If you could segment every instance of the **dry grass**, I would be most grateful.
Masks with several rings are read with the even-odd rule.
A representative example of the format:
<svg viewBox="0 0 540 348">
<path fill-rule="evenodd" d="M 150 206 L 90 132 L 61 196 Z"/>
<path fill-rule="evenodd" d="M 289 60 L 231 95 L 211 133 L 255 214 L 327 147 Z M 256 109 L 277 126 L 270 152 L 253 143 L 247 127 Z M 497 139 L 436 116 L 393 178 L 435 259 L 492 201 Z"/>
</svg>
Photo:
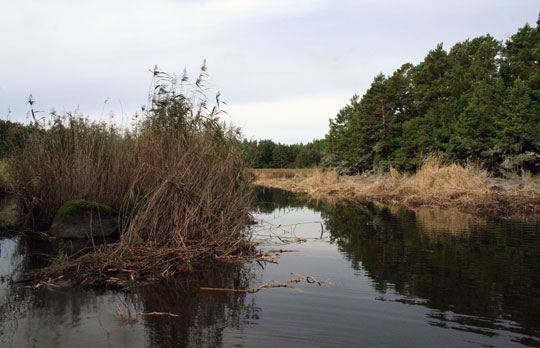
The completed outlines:
<svg viewBox="0 0 540 348">
<path fill-rule="evenodd" d="M 104 246 L 96 253 L 90 253 L 57 271 L 75 273 L 84 285 L 105 285 L 109 287 L 124 287 L 129 280 L 151 280 L 168 277 L 191 270 L 206 262 L 248 255 L 254 250 L 244 231 L 249 221 L 247 186 L 243 181 L 238 165 L 239 160 L 234 153 L 218 154 L 215 147 L 201 139 L 201 143 L 184 143 L 180 141 L 174 147 L 164 150 L 162 141 L 148 141 L 140 153 L 154 154 L 138 170 L 139 174 L 134 179 L 130 193 L 121 210 L 124 222 L 124 227 L 119 242 L 112 246 Z"/>
<path fill-rule="evenodd" d="M 250 170 L 257 178 L 262 179 L 270 179 L 285 178 L 306 177 L 310 177 L 316 169 L 312 168 L 295 169 L 279 168 L 281 169 L 268 168 L 266 169 L 252 169 Z"/>
<path fill-rule="evenodd" d="M 53 119 L 53 127 L 41 127 L 29 136 L 23 149 L 13 157 L 12 168 L 16 191 L 24 212 L 25 223 L 30 226 L 49 226 L 58 208 L 67 200 L 84 199 L 108 205 L 120 212 L 120 238 L 117 243 L 99 247 L 92 252 L 53 268 L 50 275 L 67 274 L 74 276 L 80 283 L 111 287 L 125 287 L 127 281 L 134 281 L 164 278 L 193 269 L 205 262 L 240 257 L 254 250 L 243 230 L 250 221 L 248 208 L 250 195 L 247 171 L 235 146 L 235 132 L 219 122 L 215 108 L 209 112 L 197 93 L 192 100 L 174 92 L 174 86 L 158 86 L 151 111 L 132 133 L 120 134 L 111 127 L 72 117 Z"/>
<path fill-rule="evenodd" d="M 42 128 L 28 134 L 25 145 L 20 151 L 15 153 L 11 161 L 11 171 L 14 189 L 24 214 L 23 220 L 27 226 L 49 226 L 58 208 L 67 201 L 73 199 L 85 199 L 108 205 L 119 210 L 137 172 L 137 154 L 132 152 L 136 146 L 134 137 L 129 134 L 121 135 L 115 129 L 104 124 L 93 123 L 83 118 L 69 115 L 62 117 L 53 117 L 54 126 L 48 129 Z"/>
<path fill-rule="evenodd" d="M 338 184 L 339 182 L 339 175 L 337 172 L 332 170 L 324 171 L 317 169 L 313 171 L 312 175 L 304 180 L 305 186 L 306 184 L 308 194 L 316 195 L 319 187 L 326 187 Z"/>
<path fill-rule="evenodd" d="M 387 196 L 400 197 L 407 203 L 420 200 L 426 202 L 437 200 L 444 200 L 450 197 L 466 194 L 482 195 L 489 191 L 488 189 L 489 179 L 487 171 L 474 166 L 462 166 L 454 163 L 450 164 L 445 164 L 435 157 L 430 157 L 424 164 L 415 174 L 399 173 L 396 169 L 392 168 L 388 173 L 377 176 L 372 184 L 359 187 L 359 193 L 369 196 L 377 196 L 382 194 Z"/>
<path fill-rule="evenodd" d="M 9 161 L 6 159 L 1 159 L 0 162 L 0 196 L 7 194 L 12 192 L 12 188 L 10 186 L 11 179 L 9 167 Z"/>
<path fill-rule="evenodd" d="M 350 177 L 337 177 L 336 173 L 315 171 L 311 177 L 287 179 L 257 179 L 254 184 L 305 193 L 316 199 L 326 199 L 332 201 L 341 199 L 356 200 L 372 200 L 388 204 L 405 205 L 409 207 L 429 206 L 455 209 L 481 216 L 527 218 L 535 219 L 540 218 L 540 187 L 530 178 L 520 178 L 519 182 L 490 178 L 484 169 L 474 166 L 463 166 L 456 164 L 446 164 L 434 157 L 430 157 L 415 174 L 401 173 L 392 168 L 388 173 L 376 175 L 362 175 Z"/>
</svg>

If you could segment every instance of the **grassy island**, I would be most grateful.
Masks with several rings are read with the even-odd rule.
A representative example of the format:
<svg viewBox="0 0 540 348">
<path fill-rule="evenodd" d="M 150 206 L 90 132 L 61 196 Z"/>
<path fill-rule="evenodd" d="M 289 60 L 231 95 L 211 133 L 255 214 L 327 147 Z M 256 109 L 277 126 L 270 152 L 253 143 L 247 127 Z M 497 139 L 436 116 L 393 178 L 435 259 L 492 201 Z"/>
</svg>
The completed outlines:
<svg viewBox="0 0 540 348">
<path fill-rule="evenodd" d="M 121 224 L 119 241 L 98 247 L 90 252 L 49 269 L 49 275 L 59 274 L 73 276 L 80 284 L 122 288 L 129 281 L 141 281 L 165 278 L 199 267 L 205 263 L 239 257 L 251 253 L 253 248 L 246 235 L 245 228 L 251 220 L 248 209 L 250 191 L 243 161 L 236 147 L 238 133 L 220 121 L 219 107 L 208 108 L 199 85 L 207 73 L 204 64 L 200 75 L 191 92 L 185 93 L 187 77 L 182 78 L 181 86 L 176 84 L 177 79 L 157 70 L 154 71 L 155 86 L 151 101 L 140 121 L 131 130 L 120 130 L 111 124 L 97 123 L 78 115 L 53 115 L 45 122 L 38 122 L 25 128 L 17 146 L 13 146 L 9 162 L 11 186 L 20 204 L 23 226 L 48 230 L 55 215 L 79 209 L 97 209 L 104 212 L 115 211 L 119 213 Z"/>
</svg>

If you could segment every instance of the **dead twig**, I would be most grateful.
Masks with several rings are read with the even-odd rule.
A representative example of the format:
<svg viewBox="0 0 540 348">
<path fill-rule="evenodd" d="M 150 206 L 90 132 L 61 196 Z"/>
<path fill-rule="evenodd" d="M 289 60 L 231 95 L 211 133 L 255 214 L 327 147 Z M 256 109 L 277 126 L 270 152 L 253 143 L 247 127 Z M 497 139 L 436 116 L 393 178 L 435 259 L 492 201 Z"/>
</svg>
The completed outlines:
<svg viewBox="0 0 540 348">
<path fill-rule="evenodd" d="M 176 317 L 180 317 L 180 315 L 174 314 L 175 313 L 161 312 L 150 312 L 146 313 L 142 312 L 137 312 L 137 315 L 146 316 L 165 316 Z"/>
<path fill-rule="evenodd" d="M 295 289 L 295 287 L 288 284 L 289 283 L 281 284 L 271 284 L 267 283 L 259 286 L 259 287 L 247 289 L 235 289 L 219 288 L 215 288 L 201 287 L 200 290 L 211 291 L 222 291 L 235 292 L 250 293 L 254 293 L 258 292 L 263 289 L 266 289 L 282 287 L 286 287 Z"/>
<path fill-rule="evenodd" d="M 255 261 L 274 262 L 272 261 L 278 257 L 279 256 L 275 255 L 270 255 L 264 254 L 255 259 Z"/>
<path fill-rule="evenodd" d="M 322 286 L 323 282 L 320 281 L 315 278 L 316 277 L 311 276 L 307 276 L 306 278 L 306 282 L 311 283 L 315 283 L 319 285 L 320 286 Z"/>
<path fill-rule="evenodd" d="M 222 291 L 237 292 L 241 292 L 245 293 L 250 291 L 246 289 L 237 289 L 219 288 L 201 287 L 200 286 L 200 290 L 207 291 Z"/>
<path fill-rule="evenodd" d="M 279 249 L 273 249 L 268 252 L 278 253 L 293 252 L 299 252 L 299 250 L 295 250 Z"/>
<path fill-rule="evenodd" d="M 277 284 L 266 283 L 254 288 L 244 289 L 236 289 L 220 288 L 200 287 L 200 290 L 207 291 L 220 291 L 235 292 L 250 293 L 254 293 L 258 292 L 263 289 L 280 288 L 285 288 L 285 287 L 294 289 L 299 290 L 294 286 L 289 284 L 293 283 L 297 284 L 305 281 L 306 283 L 311 284 L 315 283 L 321 286 L 324 282 L 319 281 L 315 277 L 311 276 L 300 276 L 300 278 L 296 278 L 288 280 L 284 283 L 275 283 Z"/>
</svg>

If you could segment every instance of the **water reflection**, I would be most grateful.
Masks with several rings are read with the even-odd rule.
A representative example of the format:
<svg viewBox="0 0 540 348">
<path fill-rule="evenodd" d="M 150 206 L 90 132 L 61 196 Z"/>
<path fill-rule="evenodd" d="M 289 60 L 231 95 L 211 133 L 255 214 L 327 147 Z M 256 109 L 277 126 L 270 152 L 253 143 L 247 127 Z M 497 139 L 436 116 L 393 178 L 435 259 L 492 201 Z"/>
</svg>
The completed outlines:
<svg viewBox="0 0 540 348">
<path fill-rule="evenodd" d="M 38 288 L 28 287 L 36 282 L 23 282 L 36 267 L 46 266 L 51 257 L 43 257 L 44 252 L 54 254 L 59 247 L 43 242 L 37 245 L 30 240 L 16 238 L 0 240 L 2 283 L 0 295 L 0 346 L 24 347 L 93 346 L 222 347 L 222 332 L 225 327 L 236 328 L 257 319 L 257 309 L 252 300 L 246 300 L 246 293 L 214 292 L 200 292 L 199 287 L 204 286 L 224 288 L 247 288 L 254 275 L 251 269 L 241 264 L 227 264 L 167 282 L 136 288 L 129 294 L 51 286 Z M 138 312 L 147 313 L 156 312 L 175 313 L 180 317 L 160 316 L 140 316 Z"/>
<path fill-rule="evenodd" d="M 257 318 L 257 310 L 253 302 L 246 301 L 246 293 L 228 292 L 199 292 L 199 287 L 204 286 L 220 288 L 232 288 L 239 289 L 248 288 L 251 275 L 249 269 L 238 264 L 230 264 L 201 274 L 197 277 L 191 277 L 187 279 L 178 279 L 173 282 L 157 284 L 138 289 L 131 299 L 137 311 L 149 313 L 154 312 L 168 312 L 179 314 L 179 318 L 172 318 L 164 316 L 143 316 L 144 323 L 149 333 L 147 338 L 150 346 L 171 347 L 221 347 L 223 342 L 222 337 L 222 332 L 225 327 L 234 328 L 239 328 Z"/>
<path fill-rule="evenodd" d="M 419 305 L 432 309 L 427 318 L 431 325 L 456 329 L 487 335 L 496 335 L 498 330 L 509 331 L 536 338 L 523 338 L 523 344 L 539 344 L 540 330 L 540 249 L 540 227 L 538 223 L 525 223 L 505 221 L 485 221 L 462 213 L 442 210 L 422 210 L 414 211 L 404 208 L 384 207 L 373 204 L 343 203 L 335 205 L 307 201 L 285 192 L 262 189 L 259 194 L 263 203 L 256 206 L 261 211 L 270 211 L 272 207 L 268 202 L 274 202 L 278 210 L 287 207 L 307 207 L 320 212 L 332 240 L 354 269 L 363 271 L 373 282 L 373 286 L 381 295 L 379 299 Z M 384 295 L 397 292 L 398 297 Z"/>
<path fill-rule="evenodd" d="M 298 347 L 373 346 L 475 346 L 540 345 L 540 225 L 531 223 L 485 221 L 447 211 L 419 210 L 363 204 L 313 202 L 283 191 L 261 189 L 252 207 L 258 217 L 275 219 L 273 223 L 290 232 L 286 237 L 300 237 L 286 249 L 299 249 L 298 253 L 283 253 L 278 264 L 266 264 L 264 269 L 255 264 L 211 265 L 207 270 L 171 281 L 132 289 L 130 294 L 49 287 L 37 289 L 25 287 L 36 283 L 24 281 L 32 277 L 32 270 L 48 265 L 60 248 L 69 254 L 79 246 L 16 238 L 0 240 L 0 346 L 33 346 L 226 347 L 236 346 L 259 347 L 291 346 Z M 281 282 L 296 276 L 292 272 L 330 281 L 323 286 L 299 285 L 300 292 L 290 289 L 272 289 L 253 294 L 237 292 L 203 292 L 200 287 L 245 289 L 276 280 Z M 142 316 L 136 313 L 172 312 L 180 316 Z M 283 226 L 291 223 L 306 222 L 296 229 Z"/>
</svg>

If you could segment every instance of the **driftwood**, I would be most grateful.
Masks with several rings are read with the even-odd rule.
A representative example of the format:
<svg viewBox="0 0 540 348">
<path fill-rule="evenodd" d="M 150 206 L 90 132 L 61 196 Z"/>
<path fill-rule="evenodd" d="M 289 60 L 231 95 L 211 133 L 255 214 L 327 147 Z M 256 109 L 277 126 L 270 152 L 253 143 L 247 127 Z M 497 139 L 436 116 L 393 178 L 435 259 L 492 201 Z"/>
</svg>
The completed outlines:
<svg viewBox="0 0 540 348">
<path fill-rule="evenodd" d="M 318 280 L 312 276 L 301 276 L 300 278 L 296 278 L 288 280 L 284 283 L 277 283 L 273 284 L 269 283 L 266 283 L 254 288 L 244 289 L 236 289 L 220 288 L 200 287 L 200 290 L 207 291 L 218 291 L 235 292 L 250 293 L 254 293 L 258 292 L 263 289 L 278 288 L 283 288 L 288 287 L 286 288 L 298 289 L 294 286 L 290 284 L 295 283 L 300 283 L 305 281 L 310 284 L 316 283 L 321 287 L 324 282 Z"/>
<path fill-rule="evenodd" d="M 136 317 L 132 317 L 128 309 L 128 314 L 127 314 L 118 306 L 117 305 L 116 310 L 115 317 L 119 320 L 125 323 L 133 324 L 137 322 L 137 318 Z M 138 312 L 135 314 L 142 316 L 166 316 L 171 317 L 178 318 L 181 316 L 180 315 L 172 313 L 166 312 Z"/>
<path fill-rule="evenodd" d="M 294 252 L 299 252 L 299 250 L 294 250 L 278 249 L 273 249 L 268 252 L 277 253 Z"/>
<path fill-rule="evenodd" d="M 150 312 L 146 313 L 142 312 L 137 312 L 138 315 L 145 316 L 165 316 L 176 317 L 180 317 L 180 315 L 174 314 L 175 313 L 159 312 Z"/>
<path fill-rule="evenodd" d="M 271 284 L 267 283 L 255 288 L 245 289 L 233 289 L 219 288 L 215 288 L 201 287 L 200 290 L 211 291 L 219 291 L 236 292 L 251 293 L 255 293 L 263 289 L 268 288 L 286 287 L 295 289 L 295 287 L 286 283 L 284 284 Z"/>
<path fill-rule="evenodd" d="M 265 252 L 263 254 L 259 254 L 255 261 L 259 263 L 259 265 L 261 261 L 263 262 L 278 263 L 274 260 L 279 257 L 277 256 L 279 255 L 270 255 Z M 299 252 L 299 250 L 276 249 L 275 249 L 269 250 L 270 253 L 276 253 L 295 252 Z"/>
</svg>

